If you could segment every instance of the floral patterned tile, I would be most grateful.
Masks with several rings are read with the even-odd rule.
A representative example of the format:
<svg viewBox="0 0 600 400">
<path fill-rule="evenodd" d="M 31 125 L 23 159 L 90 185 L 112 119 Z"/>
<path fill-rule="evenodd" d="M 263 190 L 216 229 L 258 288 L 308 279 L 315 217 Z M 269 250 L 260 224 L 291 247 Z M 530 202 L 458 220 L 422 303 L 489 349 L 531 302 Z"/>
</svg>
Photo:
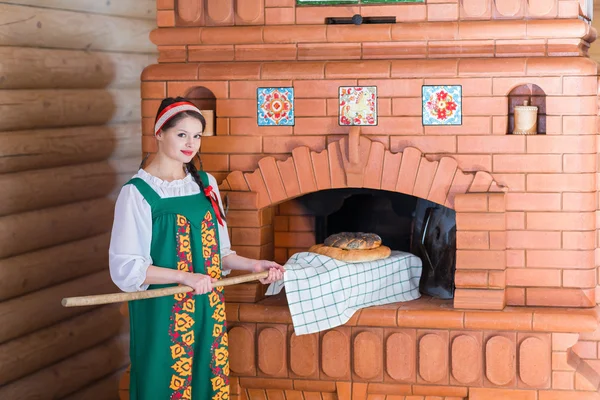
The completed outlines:
<svg viewBox="0 0 600 400">
<path fill-rule="evenodd" d="M 294 113 L 294 87 L 282 87 L 278 88 L 257 88 L 257 118 L 259 126 L 293 126 L 295 122 Z"/>
<path fill-rule="evenodd" d="M 339 87 L 339 125 L 351 125 L 372 126 L 377 125 L 377 87 L 374 86 L 370 87 Z"/>
<path fill-rule="evenodd" d="M 422 123 L 424 126 L 431 125 L 462 125 L 462 86 L 458 85 L 446 86 L 432 86 L 424 85 L 422 88 Z"/>
</svg>

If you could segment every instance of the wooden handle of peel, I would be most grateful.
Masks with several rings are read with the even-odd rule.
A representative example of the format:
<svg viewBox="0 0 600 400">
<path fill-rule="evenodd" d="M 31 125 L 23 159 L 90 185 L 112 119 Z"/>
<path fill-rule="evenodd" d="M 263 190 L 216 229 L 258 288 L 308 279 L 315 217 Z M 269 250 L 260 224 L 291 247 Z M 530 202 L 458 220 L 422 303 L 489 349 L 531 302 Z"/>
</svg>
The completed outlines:
<svg viewBox="0 0 600 400">
<path fill-rule="evenodd" d="M 162 288 L 136 292 L 128 292 L 86 296 L 63 298 L 61 302 L 63 307 L 90 306 L 95 305 L 124 302 L 135 300 L 146 299 L 167 296 L 193 291 L 193 288 L 186 286 L 176 286 L 174 287 Z M 217 287 L 228 286 L 261 279 L 268 277 L 268 271 L 261 271 L 263 272 L 249 274 L 223 279 L 211 284 L 213 288 Z"/>
</svg>

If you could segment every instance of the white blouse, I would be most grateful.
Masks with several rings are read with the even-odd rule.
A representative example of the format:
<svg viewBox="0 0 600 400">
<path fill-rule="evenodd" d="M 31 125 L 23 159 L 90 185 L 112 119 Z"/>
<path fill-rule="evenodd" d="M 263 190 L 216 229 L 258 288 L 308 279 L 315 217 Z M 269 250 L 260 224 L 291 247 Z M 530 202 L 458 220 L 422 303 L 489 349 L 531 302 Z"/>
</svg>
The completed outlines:
<svg viewBox="0 0 600 400">
<path fill-rule="evenodd" d="M 135 185 L 126 185 L 121 190 L 116 202 L 113 225 L 109 250 L 109 267 L 112 280 L 122 291 L 129 292 L 146 290 L 149 285 L 144 285 L 147 269 L 153 263 L 150 254 L 152 235 L 152 219 L 151 208 Z M 197 194 L 201 191 L 190 173 L 183 179 L 171 181 L 164 181 L 141 169 L 134 177 L 140 178 L 150 185 L 161 198 L 167 198 Z M 236 252 L 232 251 L 226 224 L 224 220 L 224 226 L 218 224 L 221 254 L 222 258 Z M 221 210 L 223 208 L 216 180 L 212 175 L 208 174 L 209 182 L 217 196 Z M 230 271 L 223 271 L 224 276 Z"/>
</svg>

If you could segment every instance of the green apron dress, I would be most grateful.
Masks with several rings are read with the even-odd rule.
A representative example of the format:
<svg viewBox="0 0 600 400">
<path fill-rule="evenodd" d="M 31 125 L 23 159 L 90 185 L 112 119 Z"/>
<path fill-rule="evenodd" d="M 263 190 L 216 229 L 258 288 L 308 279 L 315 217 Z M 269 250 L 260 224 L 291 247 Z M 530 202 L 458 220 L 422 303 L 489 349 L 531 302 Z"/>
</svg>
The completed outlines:
<svg viewBox="0 0 600 400">
<path fill-rule="evenodd" d="M 229 381 L 228 342 L 223 291 L 221 286 L 206 294 L 195 296 L 191 293 L 129 302 L 131 341 L 130 345 L 131 367 L 130 400 L 169 400 L 178 399 L 201 400 L 229 400 Z M 135 185 L 152 209 L 152 230 L 151 253 L 153 265 L 190 272 L 206 274 L 217 279 L 221 278 L 221 262 L 217 221 L 215 213 L 210 203 L 203 193 L 163 199 L 142 179 L 134 178 L 127 183 Z M 199 172 L 204 185 L 208 187 L 208 176 L 203 172 Z M 148 289 L 156 289 L 175 285 L 151 285 Z"/>
</svg>

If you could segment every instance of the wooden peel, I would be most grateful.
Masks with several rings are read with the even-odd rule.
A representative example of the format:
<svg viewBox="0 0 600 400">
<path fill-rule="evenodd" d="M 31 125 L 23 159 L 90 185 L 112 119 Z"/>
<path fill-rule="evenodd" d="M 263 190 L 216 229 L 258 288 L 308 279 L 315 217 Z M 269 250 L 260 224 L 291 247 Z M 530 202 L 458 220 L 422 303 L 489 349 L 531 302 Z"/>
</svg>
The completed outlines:
<svg viewBox="0 0 600 400">
<path fill-rule="evenodd" d="M 167 296 L 193 291 L 194 289 L 188 286 L 176 286 L 166 288 L 149 290 L 136 292 L 128 292 L 99 295 L 94 295 L 74 297 L 63 298 L 61 302 L 63 307 L 89 306 L 96 305 L 123 302 Z M 260 272 L 222 279 L 211 284 L 213 288 L 233 285 L 246 282 L 267 278 L 269 271 Z"/>
</svg>

